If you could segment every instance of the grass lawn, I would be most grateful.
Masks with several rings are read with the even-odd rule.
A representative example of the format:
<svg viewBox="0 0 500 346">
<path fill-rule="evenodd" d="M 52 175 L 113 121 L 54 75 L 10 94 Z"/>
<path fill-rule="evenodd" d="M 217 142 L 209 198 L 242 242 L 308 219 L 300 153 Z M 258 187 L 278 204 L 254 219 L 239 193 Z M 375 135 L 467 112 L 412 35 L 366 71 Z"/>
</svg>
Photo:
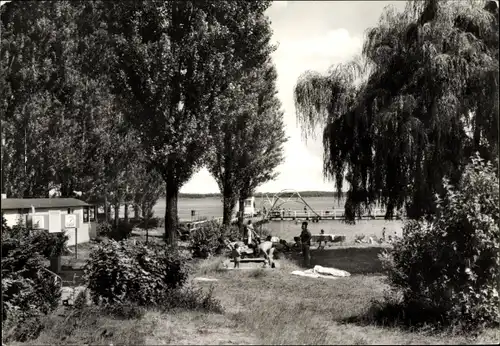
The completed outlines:
<svg viewBox="0 0 500 346">
<path fill-rule="evenodd" d="M 122 320 L 89 313 L 86 317 L 77 319 L 69 317 L 67 313 L 55 313 L 47 319 L 47 326 L 38 339 L 25 344 L 37 345 L 46 344 L 140 344 L 153 345 L 176 344 L 475 344 L 496 344 L 500 338 L 498 329 L 490 329 L 476 337 L 468 335 L 433 334 L 429 332 L 414 332 L 394 327 L 384 327 L 368 323 L 352 323 L 353 318 L 367 313 L 373 299 L 381 299 L 386 288 L 377 255 L 382 249 L 378 247 L 361 246 L 353 247 L 345 246 L 313 253 L 313 263 L 339 268 L 351 272 L 351 277 L 334 279 L 313 279 L 290 275 L 290 271 L 298 269 L 297 263 L 300 259 L 298 255 L 280 261 L 281 269 L 221 270 L 219 265 L 223 259 L 218 258 L 202 261 L 193 277 L 216 278 L 215 282 L 192 281 L 192 284 L 208 290 L 212 286 L 215 297 L 220 300 L 225 309 L 223 314 L 208 313 L 200 311 L 175 311 L 164 313 L 149 311 L 140 319 Z"/>
</svg>

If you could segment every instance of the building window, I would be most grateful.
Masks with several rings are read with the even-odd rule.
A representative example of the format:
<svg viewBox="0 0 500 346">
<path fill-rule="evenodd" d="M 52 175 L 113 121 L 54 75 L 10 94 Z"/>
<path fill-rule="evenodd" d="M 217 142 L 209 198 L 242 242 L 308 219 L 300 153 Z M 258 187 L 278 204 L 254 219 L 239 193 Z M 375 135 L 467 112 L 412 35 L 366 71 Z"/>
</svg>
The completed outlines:
<svg viewBox="0 0 500 346">
<path fill-rule="evenodd" d="M 67 208 L 67 213 L 70 214 L 72 213 L 72 208 Z"/>
<path fill-rule="evenodd" d="M 96 206 L 91 206 L 89 209 L 89 221 L 91 222 L 95 222 Z"/>
<path fill-rule="evenodd" d="M 88 223 L 89 221 L 89 207 L 87 206 L 85 206 L 83 210 L 83 221 L 84 223 Z"/>
</svg>

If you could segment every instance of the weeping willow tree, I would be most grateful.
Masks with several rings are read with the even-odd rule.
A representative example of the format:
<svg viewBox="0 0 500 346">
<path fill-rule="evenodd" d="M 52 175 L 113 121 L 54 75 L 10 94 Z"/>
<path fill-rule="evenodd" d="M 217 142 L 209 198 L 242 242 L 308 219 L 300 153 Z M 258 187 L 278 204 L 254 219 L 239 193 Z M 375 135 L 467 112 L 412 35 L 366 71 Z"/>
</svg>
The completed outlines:
<svg viewBox="0 0 500 346">
<path fill-rule="evenodd" d="M 458 182 L 465 165 L 473 153 L 478 152 L 486 160 L 498 159 L 498 6 L 496 2 L 462 1 L 410 1 L 403 12 L 397 12 L 390 8 L 386 8 L 377 26 L 368 30 L 361 55 L 349 63 L 332 67 L 326 75 L 308 71 L 300 76 L 293 92 L 298 121 L 306 138 L 314 134 L 318 126 L 323 126 L 324 176 L 334 181 L 339 192 L 345 179 L 349 187 L 345 204 L 346 221 L 352 222 L 366 209 L 377 202 L 386 207 L 386 218 L 391 218 L 395 211 L 405 207 L 408 218 L 419 218 L 434 213 L 434 194 L 443 192 L 442 177 L 448 177 L 452 183 Z"/>
</svg>

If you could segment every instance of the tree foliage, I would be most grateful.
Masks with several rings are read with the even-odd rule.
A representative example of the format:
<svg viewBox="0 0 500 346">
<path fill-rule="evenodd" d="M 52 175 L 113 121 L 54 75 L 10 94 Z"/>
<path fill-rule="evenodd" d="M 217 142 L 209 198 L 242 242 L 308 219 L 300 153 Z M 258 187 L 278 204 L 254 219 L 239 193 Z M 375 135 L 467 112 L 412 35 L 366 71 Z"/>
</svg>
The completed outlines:
<svg viewBox="0 0 500 346">
<path fill-rule="evenodd" d="M 271 2 L 267 1 L 252 2 L 236 1 L 202 2 L 179 1 L 154 2 L 141 1 L 121 3 L 103 2 L 104 11 L 100 12 L 112 39 L 110 44 L 113 48 L 115 70 L 113 76 L 114 92 L 126 101 L 129 110 L 126 114 L 128 122 L 136 129 L 147 159 L 165 180 L 167 193 L 166 230 L 167 239 L 173 243 L 177 226 L 177 198 L 179 189 L 200 165 L 211 138 L 211 134 L 218 126 L 219 119 L 212 110 L 217 107 L 217 96 L 227 88 L 240 69 L 245 69 L 260 64 L 265 56 L 260 46 L 265 44 L 265 38 L 270 35 L 269 23 L 263 13 Z"/>
<path fill-rule="evenodd" d="M 500 323 L 500 309 L 499 288 L 500 279 L 499 182 L 495 169 L 490 163 L 485 163 L 478 154 L 467 167 L 458 186 L 452 186 L 446 178 L 444 182 L 445 191 L 443 196 L 437 196 L 437 214 L 428 222 L 408 221 L 404 227 L 405 237 L 399 240 L 383 258 L 383 262 L 388 271 L 388 279 L 393 289 L 402 295 L 402 303 L 406 306 L 417 305 L 425 309 L 423 313 L 432 311 L 442 319 L 441 323 L 453 324 L 460 323 L 468 327 L 479 327 Z"/>
<path fill-rule="evenodd" d="M 5 188 L 10 197 L 46 197 L 51 187 L 59 187 L 63 196 L 70 196 L 74 189 L 84 190 L 94 153 L 92 141 L 100 131 L 99 121 L 102 114 L 99 110 L 108 94 L 102 90 L 103 84 L 101 80 L 91 78 L 84 73 L 85 53 L 83 47 L 89 44 L 86 36 L 79 36 L 78 18 L 84 9 L 79 4 L 66 1 L 56 2 L 45 1 L 25 3 L 16 1 L 3 5 L 1 11 L 2 39 L 1 54 L 3 63 L 2 82 L 5 97 L 2 106 L 2 129 L 5 142 L 3 149 Z"/>
<path fill-rule="evenodd" d="M 346 217 L 351 221 L 374 202 L 380 202 L 387 207 L 387 217 L 392 216 L 394 209 L 406 206 L 408 217 L 415 218 L 434 212 L 436 206 L 432 198 L 434 193 L 443 191 L 442 178 L 447 175 L 453 184 L 458 182 L 464 167 L 472 153 L 479 151 L 483 158 L 490 160 L 498 156 L 498 7 L 495 2 L 484 3 L 476 1 L 465 2 L 429 0 L 409 2 L 401 14 L 388 7 L 377 25 L 368 31 L 361 56 L 347 64 L 332 67 L 327 76 L 309 72 L 300 77 L 294 91 L 298 119 L 302 124 L 305 135 L 311 134 L 318 124 L 323 124 L 324 175 L 335 180 L 337 190 L 341 191 L 344 178 L 349 185 L 346 203 Z"/>
<path fill-rule="evenodd" d="M 1 53 L 2 58 L 0 87 L 5 97 L 1 106 L 2 116 L 2 138 L 6 141 L 2 147 L 2 172 L 5 183 L 5 191 L 9 197 L 47 197 L 49 189 L 54 188 L 60 191 L 62 197 L 70 197 L 75 190 L 83 192 L 82 198 L 101 203 L 111 203 L 117 205 L 133 200 L 134 191 L 141 188 L 141 180 L 145 171 L 142 148 L 137 140 L 137 131 L 125 122 L 124 113 L 130 110 L 117 94 L 111 92 L 114 51 L 110 45 L 104 20 L 94 8 L 105 9 L 101 2 L 40 1 L 35 3 L 13 2 L 1 7 L 2 42 Z"/>
<path fill-rule="evenodd" d="M 240 194 L 249 197 L 257 186 L 276 177 L 274 170 L 283 160 L 283 144 L 286 140 L 284 131 L 283 116 L 275 85 L 277 76 L 275 68 L 269 61 L 267 64 L 248 73 L 229 90 L 222 95 L 224 100 L 220 109 L 226 116 L 222 123 L 220 131 L 213 134 L 213 147 L 208 157 L 208 166 L 209 170 L 216 180 L 223 195 L 224 224 L 228 225 L 232 217 L 232 213 Z"/>
<path fill-rule="evenodd" d="M 177 224 L 177 198 L 179 189 L 199 167 L 225 115 L 221 111 L 220 96 L 245 72 L 265 64 L 272 49 L 269 41 L 272 34 L 268 18 L 264 14 L 271 1 L 255 1 L 183 2 L 173 1 L 157 2 L 143 1 L 109 2 L 103 1 L 81 2 L 62 1 L 58 2 L 42 1 L 34 3 L 12 2 L 2 7 L 2 47 L 0 53 L 6 64 L 2 64 L 0 87 L 6 97 L 2 101 L 2 129 L 6 143 L 2 148 L 3 170 L 8 196 L 45 197 L 52 187 L 59 188 L 63 197 L 70 196 L 74 190 L 84 191 L 84 198 L 117 206 L 131 202 L 144 192 L 144 181 L 148 179 L 149 170 L 153 169 L 165 180 L 167 193 L 166 233 L 173 242 Z"/>
</svg>

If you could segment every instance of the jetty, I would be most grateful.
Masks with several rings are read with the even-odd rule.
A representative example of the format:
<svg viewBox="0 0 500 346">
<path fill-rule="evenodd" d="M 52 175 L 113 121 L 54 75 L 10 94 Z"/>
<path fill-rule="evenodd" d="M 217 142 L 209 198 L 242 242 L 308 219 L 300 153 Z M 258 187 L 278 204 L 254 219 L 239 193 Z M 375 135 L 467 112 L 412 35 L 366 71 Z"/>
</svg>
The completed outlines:
<svg viewBox="0 0 500 346">
<path fill-rule="evenodd" d="M 345 218 L 344 209 L 337 209 L 316 211 L 310 210 L 287 210 L 283 209 L 281 210 L 272 210 L 267 213 L 266 218 L 269 220 L 311 220 L 315 221 L 322 220 L 342 220 Z M 361 216 L 361 219 L 384 219 L 386 211 L 380 208 L 377 208 L 368 213 Z"/>
</svg>

